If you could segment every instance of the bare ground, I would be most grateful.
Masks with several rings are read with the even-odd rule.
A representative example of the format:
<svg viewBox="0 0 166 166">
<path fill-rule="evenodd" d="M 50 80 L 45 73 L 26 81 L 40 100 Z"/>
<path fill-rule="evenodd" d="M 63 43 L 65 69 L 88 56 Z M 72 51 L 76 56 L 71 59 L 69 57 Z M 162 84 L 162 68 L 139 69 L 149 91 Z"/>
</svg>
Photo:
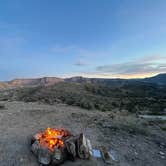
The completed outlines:
<svg viewBox="0 0 166 166">
<path fill-rule="evenodd" d="M 36 159 L 30 151 L 29 144 L 29 139 L 31 135 L 35 133 L 48 127 L 64 127 L 70 130 L 73 134 L 77 134 L 81 132 L 84 132 L 86 136 L 90 139 L 93 147 L 98 148 L 101 146 L 105 146 L 116 150 L 120 161 L 112 165 L 119 166 L 166 166 L 166 133 L 160 129 L 157 125 L 152 127 L 158 130 L 152 130 L 152 134 L 144 133 L 136 133 L 132 130 L 127 130 L 124 128 L 121 129 L 116 126 L 116 123 L 109 113 L 105 113 L 97 111 L 90 111 L 78 108 L 60 104 L 54 105 L 47 105 L 36 103 L 12 102 L 2 102 L 5 104 L 5 108 L 0 109 L 0 166 L 38 166 Z M 75 162 L 67 162 L 63 165 L 68 166 L 101 166 L 105 164 L 101 160 L 93 159 L 89 161 L 79 160 Z"/>
</svg>

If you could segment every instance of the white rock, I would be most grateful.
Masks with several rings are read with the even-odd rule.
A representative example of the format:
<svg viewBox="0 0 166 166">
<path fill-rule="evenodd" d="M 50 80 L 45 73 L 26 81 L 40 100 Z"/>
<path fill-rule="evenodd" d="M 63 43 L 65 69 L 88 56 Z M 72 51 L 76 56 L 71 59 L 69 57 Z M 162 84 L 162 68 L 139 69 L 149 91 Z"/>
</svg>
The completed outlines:
<svg viewBox="0 0 166 166">
<path fill-rule="evenodd" d="M 164 152 L 160 151 L 159 153 L 160 155 L 164 155 Z"/>
</svg>

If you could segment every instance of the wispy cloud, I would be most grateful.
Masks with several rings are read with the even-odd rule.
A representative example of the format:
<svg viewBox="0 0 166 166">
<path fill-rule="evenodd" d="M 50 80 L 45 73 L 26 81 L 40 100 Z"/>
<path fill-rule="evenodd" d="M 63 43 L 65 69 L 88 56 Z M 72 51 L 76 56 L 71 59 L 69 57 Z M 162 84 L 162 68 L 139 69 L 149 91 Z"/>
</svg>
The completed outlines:
<svg viewBox="0 0 166 166">
<path fill-rule="evenodd" d="M 129 76 L 133 77 L 134 75 L 139 76 L 140 74 L 140 76 L 144 75 L 145 76 L 147 75 L 161 73 L 166 72 L 166 56 L 159 56 L 155 55 L 153 56 L 147 56 L 141 59 L 131 61 L 123 63 L 107 65 L 98 66 L 96 69 L 96 71 L 102 74 L 103 73 L 113 75 Z"/>
<path fill-rule="evenodd" d="M 81 66 L 80 67 L 89 65 L 89 63 L 83 60 L 79 60 L 73 65 L 77 66 Z"/>
</svg>

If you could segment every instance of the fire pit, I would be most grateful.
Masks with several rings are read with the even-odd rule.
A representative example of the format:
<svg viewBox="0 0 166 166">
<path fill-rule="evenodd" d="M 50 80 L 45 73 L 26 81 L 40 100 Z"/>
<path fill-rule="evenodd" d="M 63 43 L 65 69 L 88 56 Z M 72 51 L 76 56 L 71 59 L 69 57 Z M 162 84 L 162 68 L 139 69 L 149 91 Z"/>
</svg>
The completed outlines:
<svg viewBox="0 0 166 166">
<path fill-rule="evenodd" d="M 77 158 L 84 159 L 88 159 L 91 157 L 92 153 L 92 149 L 90 141 L 85 137 L 83 133 L 80 134 L 76 136 L 72 135 L 67 129 L 65 129 L 47 128 L 46 130 L 35 134 L 32 138 L 31 141 L 31 150 L 37 158 L 40 164 L 45 165 L 50 165 L 54 166 L 59 165 L 66 161 L 66 160 L 70 160 L 74 161 Z"/>
</svg>

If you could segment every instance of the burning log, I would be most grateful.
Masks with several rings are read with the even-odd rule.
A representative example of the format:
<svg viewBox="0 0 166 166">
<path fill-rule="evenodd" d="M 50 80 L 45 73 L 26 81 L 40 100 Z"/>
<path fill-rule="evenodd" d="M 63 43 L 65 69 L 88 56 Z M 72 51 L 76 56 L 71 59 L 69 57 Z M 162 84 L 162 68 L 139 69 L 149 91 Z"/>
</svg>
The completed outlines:
<svg viewBox="0 0 166 166">
<path fill-rule="evenodd" d="M 64 129 L 47 128 L 44 132 L 40 132 L 34 135 L 31 140 L 31 150 L 38 159 L 39 163 L 43 164 L 44 165 L 53 165 L 53 166 L 62 164 L 66 159 L 73 160 L 73 161 L 78 157 L 82 159 L 88 159 L 91 157 L 92 153 L 92 148 L 89 140 L 85 138 L 84 134 L 80 134 L 79 136 L 73 136 L 68 130 Z"/>
</svg>

